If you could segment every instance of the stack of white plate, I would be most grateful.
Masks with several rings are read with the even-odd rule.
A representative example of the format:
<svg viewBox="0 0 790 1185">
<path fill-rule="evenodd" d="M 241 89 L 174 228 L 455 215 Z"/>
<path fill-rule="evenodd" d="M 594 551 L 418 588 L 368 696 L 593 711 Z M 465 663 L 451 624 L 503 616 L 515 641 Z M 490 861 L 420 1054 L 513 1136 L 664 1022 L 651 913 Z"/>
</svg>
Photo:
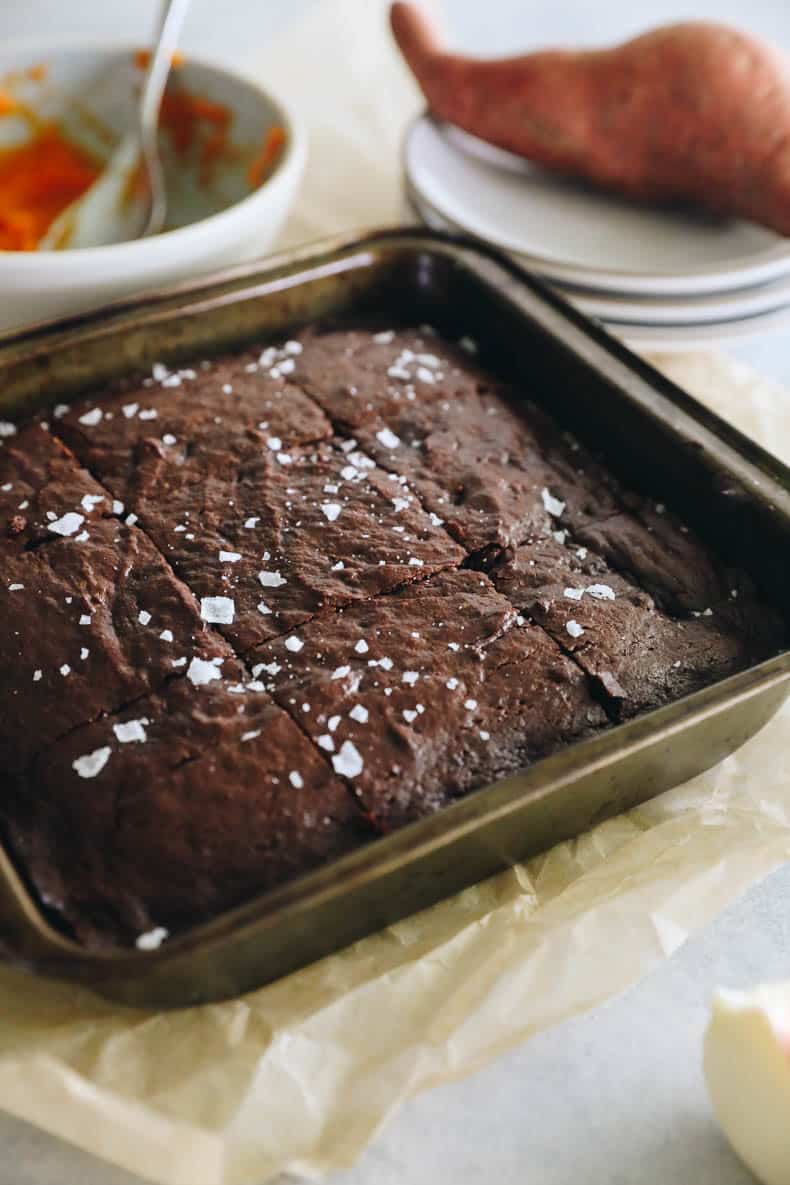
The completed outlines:
<svg viewBox="0 0 790 1185">
<path fill-rule="evenodd" d="M 638 206 L 540 171 L 525 161 L 424 116 L 409 128 L 404 151 L 407 196 L 416 214 L 430 227 L 465 233 L 505 250 L 531 271 L 543 277 L 580 307 L 634 346 L 646 350 L 690 348 L 790 329 L 790 241 L 748 222 L 718 220 L 700 214 Z"/>
</svg>

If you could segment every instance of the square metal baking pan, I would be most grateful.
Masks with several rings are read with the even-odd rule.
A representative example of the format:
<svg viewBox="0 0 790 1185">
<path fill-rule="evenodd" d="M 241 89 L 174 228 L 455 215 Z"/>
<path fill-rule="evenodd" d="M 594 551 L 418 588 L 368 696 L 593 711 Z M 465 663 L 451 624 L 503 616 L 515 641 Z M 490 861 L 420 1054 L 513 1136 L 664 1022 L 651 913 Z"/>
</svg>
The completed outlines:
<svg viewBox="0 0 790 1185">
<path fill-rule="evenodd" d="M 787 616 L 790 582 L 790 470 L 635 357 L 591 322 L 495 251 L 428 231 L 407 229 L 338 238 L 192 284 L 0 341 L 0 417 L 18 416 L 157 361 L 176 362 L 279 334 L 321 317 L 381 315 L 479 339 L 483 361 L 509 376 L 607 461 L 624 482 L 671 505 L 728 560 L 749 570 L 766 598 Z M 110 997 L 141 1006 L 177 1006 L 230 996 L 275 979 L 505 867 L 654 796 L 718 762 L 762 727 L 790 693 L 790 651 L 706 689 L 575 744 L 400 831 L 181 934 L 154 951 L 87 951 L 49 925 L 8 853 L 0 849 L 0 946 L 5 956 L 42 973 L 79 981 Z"/>
</svg>

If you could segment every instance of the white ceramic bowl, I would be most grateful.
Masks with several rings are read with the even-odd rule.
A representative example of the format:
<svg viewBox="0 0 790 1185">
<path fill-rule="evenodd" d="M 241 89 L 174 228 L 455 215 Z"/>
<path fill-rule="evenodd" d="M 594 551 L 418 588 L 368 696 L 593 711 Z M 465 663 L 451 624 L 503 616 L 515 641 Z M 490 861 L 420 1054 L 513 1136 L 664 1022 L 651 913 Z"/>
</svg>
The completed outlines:
<svg viewBox="0 0 790 1185">
<path fill-rule="evenodd" d="M 257 84 L 223 69 L 189 57 L 177 71 L 174 86 L 229 108 L 233 115 L 230 134 L 234 160 L 216 163 L 209 183 L 197 184 L 197 165 L 174 156 L 168 137 L 166 166 L 171 203 L 168 225 L 175 226 L 154 237 L 105 247 L 39 252 L 0 251 L 0 332 L 100 306 L 110 301 L 264 255 L 276 237 L 296 196 L 306 157 L 306 137 L 282 104 Z M 10 74 L 14 96 L 45 120 L 53 120 L 88 147 L 108 155 L 110 141 L 131 125 L 140 74 L 133 47 L 75 45 L 41 42 L 8 43 L 0 47 L 0 87 L 7 88 Z M 258 189 L 251 190 L 246 174 L 272 125 L 284 127 L 286 144 L 271 174 Z M 16 115 L 0 117 L 0 149 L 30 136 L 29 125 Z M 27 69 L 44 64 L 45 77 L 25 77 Z"/>
</svg>

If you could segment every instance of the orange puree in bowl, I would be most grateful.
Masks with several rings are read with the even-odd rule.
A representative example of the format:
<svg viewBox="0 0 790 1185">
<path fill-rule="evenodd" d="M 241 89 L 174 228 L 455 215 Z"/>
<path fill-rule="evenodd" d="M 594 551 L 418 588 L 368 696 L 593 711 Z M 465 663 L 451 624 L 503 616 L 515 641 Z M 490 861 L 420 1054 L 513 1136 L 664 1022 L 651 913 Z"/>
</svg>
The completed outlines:
<svg viewBox="0 0 790 1185">
<path fill-rule="evenodd" d="M 199 155 L 199 180 L 203 185 L 211 182 L 214 167 L 229 151 L 229 136 L 233 115 L 228 107 L 184 91 L 167 92 L 163 98 L 160 117 L 161 125 L 169 134 L 176 153 L 184 157 L 195 145 Z"/>
<path fill-rule="evenodd" d="M 12 148 L 0 150 L 0 250 L 33 251 L 51 224 L 64 208 L 82 195 L 98 176 L 101 166 L 90 154 L 68 139 L 54 126 L 44 126 L 28 142 Z"/>
</svg>

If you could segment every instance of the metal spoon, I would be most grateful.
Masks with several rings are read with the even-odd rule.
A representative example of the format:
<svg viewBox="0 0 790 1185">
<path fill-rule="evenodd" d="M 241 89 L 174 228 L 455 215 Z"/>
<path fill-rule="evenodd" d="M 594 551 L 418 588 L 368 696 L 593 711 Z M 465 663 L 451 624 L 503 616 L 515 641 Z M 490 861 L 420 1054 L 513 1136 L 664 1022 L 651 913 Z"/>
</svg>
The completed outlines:
<svg viewBox="0 0 790 1185">
<path fill-rule="evenodd" d="M 91 247 L 127 241 L 158 233 L 164 225 L 167 209 L 167 195 L 158 145 L 158 122 L 161 103 L 185 16 L 190 0 L 165 0 L 159 36 L 152 52 L 138 106 L 136 127 L 124 136 L 99 177 L 81 197 L 64 209 L 54 221 L 39 244 L 39 250 Z M 142 183 L 138 183 L 137 174 L 142 165 Z"/>
</svg>

